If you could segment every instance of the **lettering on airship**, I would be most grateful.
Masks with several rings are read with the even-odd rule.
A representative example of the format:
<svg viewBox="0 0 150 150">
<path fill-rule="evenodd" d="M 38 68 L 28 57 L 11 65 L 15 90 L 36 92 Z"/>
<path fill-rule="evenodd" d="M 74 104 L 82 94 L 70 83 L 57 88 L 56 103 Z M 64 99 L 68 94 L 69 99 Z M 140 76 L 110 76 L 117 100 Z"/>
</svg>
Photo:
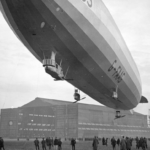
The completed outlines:
<svg viewBox="0 0 150 150">
<path fill-rule="evenodd" d="M 84 2 L 91 8 L 93 5 L 93 1 L 91 0 L 81 0 Z"/>
<path fill-rule="evenodd" d="M 120 83 L 123 79 L 125 76 L 125 72 L 122 67 L 121 67 L 117 61 L 118 60 L 115 60 L 108 69 L 108 73 L 109 71 L 111 73 L 113 78 L 115 79 L 117 83 Z"/>
</svg>

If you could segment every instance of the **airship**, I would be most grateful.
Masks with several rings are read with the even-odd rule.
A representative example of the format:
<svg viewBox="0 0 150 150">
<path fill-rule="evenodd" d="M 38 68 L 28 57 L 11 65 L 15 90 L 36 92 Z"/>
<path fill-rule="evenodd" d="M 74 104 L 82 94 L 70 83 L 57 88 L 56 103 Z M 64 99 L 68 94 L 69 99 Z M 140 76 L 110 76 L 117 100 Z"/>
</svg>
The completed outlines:
<svg viewBox="0 0 150 150">
<path fill-rule="evenodd" d="M 108 10 L 101 0 L 0 0 L 0 8 L 3 15 L 10 27 L 18 38 L 26 47 L 43 65 L 46 72 L 53 77 L 55 81 L 66 81 L 85 93 L 98 102 L 108 107 L 118 110 L 130 110 L 136 107 L 140 103 L 148 103 L 147 99 L 142 94 L 142 85 L 139 72 L 136 65 L 124 40 L 116 24 Z M 75 99 L 80 101 L 80 96 L 77 90 L 75 92 Z"/>
</svg>

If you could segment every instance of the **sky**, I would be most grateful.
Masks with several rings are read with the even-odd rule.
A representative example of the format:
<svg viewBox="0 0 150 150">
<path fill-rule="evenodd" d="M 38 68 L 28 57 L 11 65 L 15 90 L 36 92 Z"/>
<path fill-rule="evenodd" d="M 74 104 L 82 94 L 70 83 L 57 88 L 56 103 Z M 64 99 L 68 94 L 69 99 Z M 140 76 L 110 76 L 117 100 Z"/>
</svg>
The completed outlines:
<svg viewBox="0 0 150 150">
<path fill-rule="evenodd" d="M 51 76 L 45 73 L 44 69 L 42 65 L 16 37 L 5 21 L 1 13 L 0 14 L 0 108 L 12 108 L 19 107 L 33 100 L 37 97 L 70 101 L 74 101 L 73 97 L 74 91 L 74 87 L 65 81 L 61 82 L 55 82 Z M 150 91 L 149 93 L 150 85 L 150 18 L 150 0 L 102 0 L 110 12 L 116 23 L 126 43 L 137 66 L 140 73 L 142 84 L 142 92 L 145 97 L 150 101 Z M 148 114 L 148 110 L 150 107 L 150 103 L 148 104 L 139 104 L 134 110 L 140 113 L 144 114 Z M 86 96 L 86 99 L 82 101 L 82 103 L 95 104 L 99 104 L 94 100 L 81 92 L 81 96 Z"/>
</svg>

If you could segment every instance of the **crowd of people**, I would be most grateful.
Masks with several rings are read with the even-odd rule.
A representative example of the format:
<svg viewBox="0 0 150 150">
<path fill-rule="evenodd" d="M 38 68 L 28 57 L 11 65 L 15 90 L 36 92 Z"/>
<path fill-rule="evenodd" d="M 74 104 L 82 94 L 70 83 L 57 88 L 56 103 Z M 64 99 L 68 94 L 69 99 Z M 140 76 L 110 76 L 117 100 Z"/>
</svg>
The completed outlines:
<svg viewBox="0 0 150 150">
<path fill-rule="evenodd" d="M 142 150 L 146 150 L 148 148 L 147 144 L 147 140 L 144 136 L 144 138 L 142 137 L 140 138 L 136 137 L 135 139 L 127 137 L 125 138 L 123 135 L 121 139 L 120 138 L 116 138 L 112 137 L 110 140 L 110 144 L 111 144 L 113 150 L 116 150 L 117 145 L 118 146 L 120 150 L 131 150 L 132 146 L 133 139 L 134 140 L 136 141 L 136 149 L 140 149 L 141 148 Z M 98 137 L 94 137 L 92 145 L 93 146 L 93 150 L 98 150 L 98 147 L 99 141 Z M 108 144 L 108 140 L 110 139 L 106 138 L 103 137 L 102 140 L 102 145 L 106 145 L 107 146 Z"/>
<path fill-rule="evenodd" d="M 42 138 L 41 144 L 42 150 L 47 150 L 48 147 L 48 150 L 51 150 L 53 148 L 55 150 L 62 150 L 62 142 L 60 138 L 58 140 L 57 136 L 55 139 L 48 137 L 49 138 L 44 139 L 46 138 Z M 40 143 L 37 137 L 34 141 L 35 148 L 36 150 L 40 150 Z M 73 138 L 72 138 L 70 143 L 72 147 L 72 150 L 76 150 L 75 149 L 76 140 Z"/>
<path fill-rule="evenodd" d="M 136 139 L 136 149 L 139 149 L 140 147 L 144 150 L 148 148 L 147 143 L 147 139 L 144 137 L 145 138 L 141 137 L 141 138 L 136 137 L 135 141 Z"/>
<path fill-rule="evenodd" d="M 140 138 L 136 137 L 135 139 L 127 137 L 122 136 L 122 138 L 118 138 L 112 137 L 111 139 L 102 137 L 104 138 L 101 139 L 99 138 L 96 136 L 94 136 L 92 144 L 93 150 L 98 150 L 98 145 L 99 147 L 100 139 L 102 141 L 102 145 L 106 146 L 108 145 L 108 141 L 111 145 L 113 150 L 117 150 L 116 149 L 118 146 L 120 150 L 131 150 L 133 141 L 133 139 L 136 143 L 136 149 L 140 149 L 144 150 L 148 149 L 147 140 L 147 138 L 143 137 Z M 34 141 L 35 148 L 36 150 L 40 150 L 40 144 L 42 149 L 43 150 L 62 150 L 62 142 L 60 138 L 58 140 L 57 136 L 55 139 L 49 137 L 47 138 L 42 138 L 42 139 L 40 142 L 37 137 Z M 76 141 L 73 137 L 70 141 L 71 149 L 74 150 L 75 150 Z M 4 145 L 4 141 L 2 137 L 0 137 L 0 150 L 5 150 Z"/>
<path fill-rule="evenodd" d="M 57 137 L 55 139 L 48 137 L 49 138 L 44 139 L 46 138 L 42 138 L 41 144 L 42 150 L 46 150 L 47 147 L 49 150 L 51 150 L 52 146 L 55 150 L 61 150 L 62 148 L 62 142 L 60 138 L 58 140 Z M 34 143 L 36 150 L 39 150 L 39 147 L 40 143 L 37 137 L 34 142 Z"/>
<path fill-rule="evenodd" d="M 131 150 L 132 146 L 133 138 L 126 137 L 125 139 L 124 135 L 120 140 L 118 137 L 117 141 L 114 137 L 111 139 L 111 144 L 113 148 L 113 150 L 117 149 L 116 148 L 116 146 L 117 144 L 119 148 L 120 146 L 120 150 Z M 136 149 L 142 148 L 140 149 L 145 150 L 147 149 L 147 140 L 144 136 L 144 139 L 143 137 L 139 138 L 137 136 L 135 140 L 136 142 Z"/>
</svg>

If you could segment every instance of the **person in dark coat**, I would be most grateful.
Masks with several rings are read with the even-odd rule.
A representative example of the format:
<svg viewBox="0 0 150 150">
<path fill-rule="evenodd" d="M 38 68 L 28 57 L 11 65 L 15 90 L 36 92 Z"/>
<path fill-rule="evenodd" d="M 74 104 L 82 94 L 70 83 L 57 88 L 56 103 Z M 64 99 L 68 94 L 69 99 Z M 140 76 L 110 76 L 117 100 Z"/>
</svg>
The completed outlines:
<svg viewBox="0 0 150 150">
<path fill-rule="evenodd" d="M 113 150 L 117 149 L 116 148 L 116 143 L 117 143 L 114 137 L 111 139 L 111 143 Z"/>
<path fill-rule="evenodd" d="M 55 146 L 54 145 L 54 141 L 52 136 L 51 141 L 51 147 Z"/>
<path fill-rule="evenodd" d="M 135 140 L 136 140 L 136 149 L 139 149 L 139 138 L 137 136 Z"/>
<path fill-rule="evenodd" d="M 118 137 L 117 142 L 118 148 L 120 145 L 120 139 Z"/>
<path fill-rule="evenodd" d="M 95 136 L 93 140 L 92 147 L 93 145 L 93 150 L 97 150 L 98 148 L 98 146 L 99 142 L 97 137 Z"/>
<path fill-rule="evenodd" d="M 1 149 L 5 150 L 4 145 L 4 141 L 2 137 L 0 137 L 0 150 L 3 150 Z"/>
<path fill-rule="evenodd" d="M 34 143 L 36 150 L 39 150 L 39 141 L 37 137 L 34 141 Z"/>
<path fill-rule="evenodd" d="M 127 136 L 126 141 L 126 148 L 127 150 L 131 150 L 131 142 L 129 138 Z"/>
<path fill-rule="evenodd" d="M 105 145 L 105 138 L 103 136 L 102 141 L 102 145 Z"/>
<path fill-rule="evenodd" d="M 106 147 L 108 143 L 108 138 L 106 138 L 105 143 Z"/>
<path fill-rule="evenodd" d="M 46 140 L 45 142 L 44 137 L 41 142 L 42 148 L 44 150 L 46 150 Z"/>
<path fill-rule="evenodd" d="M 72 150 L 75 150 L 75 146 L 76 142 L 75 139 L 72 138 L 71 140 Z"/>
<path fill-rule="evenodd" d="M 124 136 L 123 136 L 120 143 L 120 150 L 126 150 L 126 140 L 124 138 Z"/>
<path fill-rule="evenodd" d="M 51 150 L 51 147 L 52 145 L 50 137 L 46 139 L 46 143 L 49 149 L 50 150 Z"/>
<path fill-rule="evenodd" d="M 60 138 L 58 141 L 58 150 L 61 150 L 62 149 L 61 144 L 62 146 L 62 142 Z"/>
<path fill-rule="evenodd" d="M 143 150 L 147 149 L 146 148 L 146 139 L 145 138 L 141 138 L 141 146 Z"/>
<path fill-rule="evenodd" d="M 144 137 L 145 142 L 146 146 L 146 150 L 148 148 L 147 143 L 147 138 Z"/>
<path fill-rule="evenodd" d="M 45 141 L 46 141 L 46 145 L 48 146 L 49 138 L 47 137 Z"/>
<path fill-rule="evenodd" d="M 57 136 L 54 140 L 54 149 L 57 150 L 58 148 L 58 141 Z"/>
</svg>

